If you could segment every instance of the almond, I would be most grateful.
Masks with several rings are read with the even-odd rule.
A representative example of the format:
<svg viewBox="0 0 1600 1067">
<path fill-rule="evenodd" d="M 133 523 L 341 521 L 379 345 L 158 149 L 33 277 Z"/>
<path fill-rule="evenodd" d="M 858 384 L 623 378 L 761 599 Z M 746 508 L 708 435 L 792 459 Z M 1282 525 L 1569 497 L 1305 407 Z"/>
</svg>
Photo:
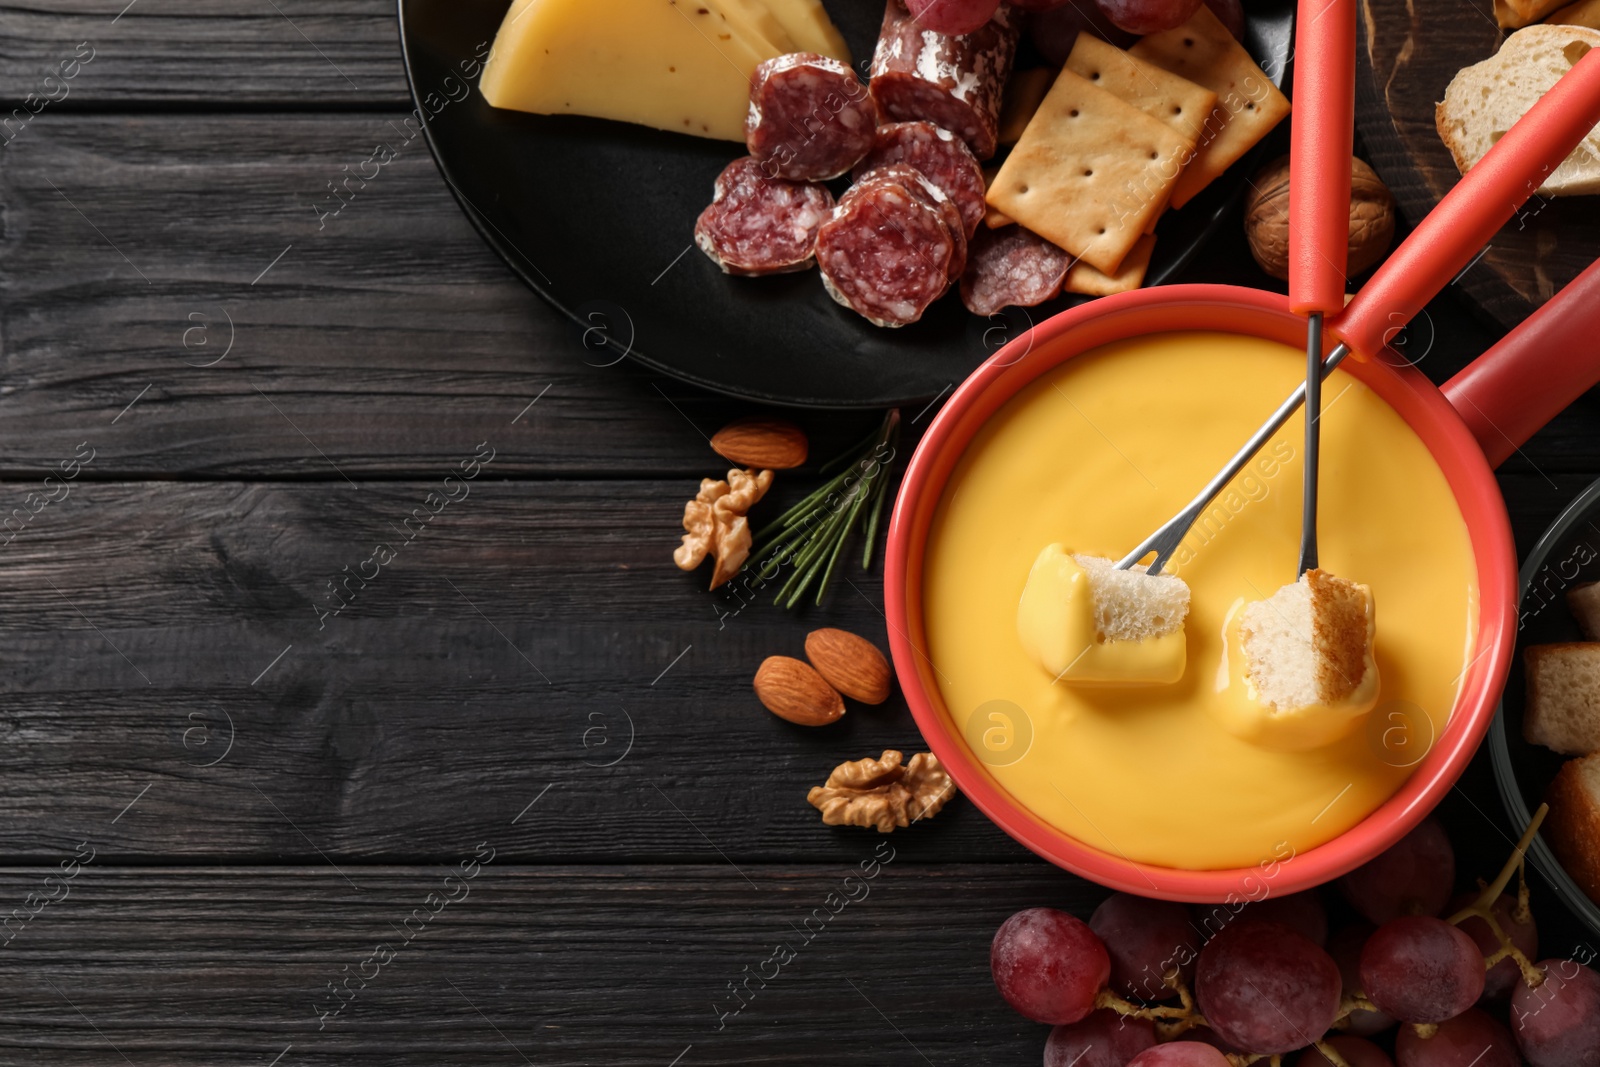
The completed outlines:
<svg viewBox="0 0 1600 1067">
<path fill-rule="evenodd" d="M 743 467 L 776 470 L 790 469 L 802 465 L 808 457 L 808 439 L 798 426 L 783 420 L 759 417 L 750 417 L 731 422 L 711 438 L 712 449 L 726 459 Z"/>
<path fill-rule="evenodd" d="M 864 638 L 840 629 L 826 628 L 816 630 L 807 636 L 805 646 L 807 656 L 822 678 L 844 695 L 867 704 L 882 704 L 890 694 L 892 671 L 883 653 L 875 646 Z"/>
<path fill-rule="evenodd" d="M 803 661 L 785 656 L 770 656 L 763 662 L 754 679 L 754 690 L 761 703 L 774 714 L 790 722 L 805 726 L 821 726 L 837 721 L 845 712 L 842 698 L 817 671 Z"/>
</svg>

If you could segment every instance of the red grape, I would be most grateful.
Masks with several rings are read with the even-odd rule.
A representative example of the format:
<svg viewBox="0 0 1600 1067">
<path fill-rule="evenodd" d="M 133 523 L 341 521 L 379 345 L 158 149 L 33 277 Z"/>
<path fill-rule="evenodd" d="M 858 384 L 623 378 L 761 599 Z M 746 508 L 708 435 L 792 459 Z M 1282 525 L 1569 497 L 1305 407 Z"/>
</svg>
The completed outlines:
<svg viewBox="0 0 1600 1067">
<path fill-rule="evenodd" d="M 1121 996 L 1163 1001 L 1176 995 L 1176 991 L 1165 984 L 1165 974 L 1174 969 L 1178 969 L 1186 981 L 1192 979 L 1194 962 L 1200 952 L 1200 938 L 1190 922 L 1188 910 L 1181 904 L 1147 899 L 1123 893 L 1117 893 L 1103 901 L 1090 918 L 1089 925 L 1105 944 L 1111 959 L 1111 985 Z"/>
<path fill-rule="evenodd" d="M 1402 1027 L 1397 1037 L 1395 1059 L 1399 1067 L 1521 1067 L 1521 1061 L 1510 1034 L 1503 1025 L 1476 1008 L 1439 1024 L 1436 1032 L 1431 1037 L 1421 1037 L 1413 1026 Z"/>
<path fill-rule="evenodd" d="M 1026 11 L 1047 11 L 1070 4 L 1074 0 L 1010 0 L 1010 6 L 1014 9 Z"/>
<path fill-rule="evenodd" d="M 1197 921 L 1203 930 L 1217 930 L 1231 922 L 1241 918 L 1282 923 L 1322 947 L 1327 942 L 1327 913 L 1318 895 L 1313 890 L 1300 893 L 1271 897 L 1236 908 L 1220 905 L 1209 907 L 1197 907 Z"/>
<path fill-rule="evenodd" d="M 1491 909 L 1497 921 L 1514 946 L 1531 960 L 1538 956 L 1538 937 L 1536 924 L 1530 912 L 1527 923 L 1517 922 L 1513 917 L 1516 906 L 1515 897 L 1502 895 Z M 1521 973 L 1516 961 L 1508 957 L 1497 964 L 1486 975 L 1483 1001 L 1505 998 L 1511 992 Z M 1500 950 L 1499 940 L 1483 919 L 1474 916 L 1461 922 L 1458 927 L 1474 940 L 1485 958 Z M 1449 906 L 1448 911 L 1452 914 L 1474 902 L 1479 893 L 1460 894 Z"/>
<path fill-rule="evenodd" d="M 1362 1038 L 1348 1035 L 1338 1035 L 1322 1039 L 1346 1062 L 1347 1067 L 1396 1067 L 1389 1056 L 1378 1046 Z M 1318 1048 L 1313 1047 L 1303 1051 L 1295 1062 L 1295 1067 L 1336 1067 Z"/>
<path fill-rule="evenodd" d="M 1201 1042 L 1180 1040 L 1156 1046 L 1140 1054 L 1128 1063 L 1127 1067 L 1231 1067 L 1230 1062 L 1224 1054 L 1212 1046 Z"/>
<path fill-rule="evenodd" d="M 1208 943 L 1198 959 L 1195 992 L 1203 1015 L 1222 1039 L 1246 1052 L 1268 1055 L 1300 1049 L 1325 1034 L 1337 1017 L 1342 986 L 1338 969 L 1327 953 L 1308 939 L 1280 923 L 1247 920 L 1232 923 Z"/>
<path fill-rule="evenodd" d="M 1342 878 L 1339 884 L 1352 905 L 1368 920 L 1378 926 L 1402 915 L 1416 914 L 1439 915 L 1448 901 L 1454 888 L 1455 866 L 1453 849 L 1444 830 L 1436 820 L 1429 818 L 1386 851 Z"/>
<path fill-rule="evenodd" d="M 1208 1027 L 1197 1027 L 1184 1033 L 1183 1040 L 1190 1041 L 1195 1041 L 1210 1045 L 1226 1053 L 1241 1054 L 1240 1050 L 1226 1042 L 1213 1030 Z"/>
<path fill-rule="evenodd" d="M 1343 981 L 1343 995 L 1348 997 L 1362 990 L 1359 974 L 1359 959 L 1361 950 L 1374 928 L 1363 921 L 1334 933 L 1328 942 L 1327 950 L 1339 968 Z M 1359 1037 L 1368 1037 L 1385 1031 L 1396 1025 L 1397 1020 L 1381 1012 L 1359 1008 L 1348 1015 L 1345 1026 L 1348 1032 Z"/>
<path fill-rule="evenodd" d="M 1246 22 L 1241 0 L 1204 0 L 1205 5 L 1211 9 L 1213 13 L 1236 40 L 1242 41 L 1245 35 Z"/>
<path fill-rule="evenodd" d="M 1188 21 L 1201 6 L 1202 0 L 1096 0 L 1101 10 L 1114 25 L 1128 32 L 1143 35 L 1174 28 Z"/>
<path fill-rule="evenodd" d="M 1482 956 L 1473 940 L 1458 928 L 1432 916 L 1403 916 L 1380 926 L 1368 940 L 1360 956 L 1360 976 L 1367 997 L 1382 1011 L 1403 1021 L 1415 1023 L 1436 1023 L 1457 1016 L 1475 1004 L 1484 990 L 1485 976 Z"/>
<path fill-rule="evenodd" d="M 1549 959 L 1538 964 L 1546 972 L 1546 980 L 1535 990 L 1519 979 L 1512 996 L 1511 1017 L 1517 1044 L 1532 1067 L 1593 1067 L 1600 1062 L 1600 974 L 1571 960 Z"/>
<path fill-rule="evenodd" d="M 1120 47 L 1126 47 L 1138 40 L 1136 35 L 1126 33 L 1110 23 L 1100 11 L 1093 0 L 1070 0 L 1065 5 L 1048 10 L 1031 13 L 1027 21 L 1028 32 L 1040 54 L 1050 63 L 1057 66 L 1064 64 L 1075 44 L 1080 32 L 1087 32 Z"/>
<path fill-rule="evenodd" d="M 916 22 L 926 29 L 938 33 L 955 36 L 970 34 L 985 25 L 995 14 L 999 6 L 999 0 L 906 0 L 908 10 Z"/>
<path fill-rule="evenodd" d="M 998 930 L 991 945 L 991 971 L 998 990 L 1013 1008 L 1032 1021 L 1053 1024 L 1073 1023 L 1085 1017 L 1093 1008 L 1098 992 L 1107 986 L 1111 965 L 1105 946 L 1086 923 L 1069 914 L 1054 909 L 1039 907 L 1020 911 L 1006 920 Z"/>
<path fill-rule="evenodd" d="M 1155 1045 L 1156 1039 L 1153 1021 L 1131 1017 L 1125 1017 L 1110 1009 L 1098 1009 L 1078 1022 L 1054 1027 L 1046 1043 L 1043 1062 L 1044 1067 L 1123 1067 L 1138 1054 Z"/>
</svg>

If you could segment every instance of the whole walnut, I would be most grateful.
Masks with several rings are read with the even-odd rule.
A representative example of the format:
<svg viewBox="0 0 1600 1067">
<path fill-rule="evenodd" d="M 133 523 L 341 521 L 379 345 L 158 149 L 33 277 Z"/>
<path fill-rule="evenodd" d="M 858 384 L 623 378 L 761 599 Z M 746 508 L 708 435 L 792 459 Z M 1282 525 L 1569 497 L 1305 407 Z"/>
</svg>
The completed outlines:
<svg viewBox="0 0 1600 1067">
<path fill-rule="evenodd" d="M 1280 279 L 1288 279 L 1290 165 L 1288 156 L 1283 156 L 1264 167 L 1257 175 L 1245 209 L 1246 234 L 1253 256 L 1266 273 Z M 1391 247 L 1395 228 L 1394 200 L 1388 189 L 1369 165 L 1352 157 L 1351 209 L 1346 276 L 1354 277 L 1379 262 Z"/>
</svg>

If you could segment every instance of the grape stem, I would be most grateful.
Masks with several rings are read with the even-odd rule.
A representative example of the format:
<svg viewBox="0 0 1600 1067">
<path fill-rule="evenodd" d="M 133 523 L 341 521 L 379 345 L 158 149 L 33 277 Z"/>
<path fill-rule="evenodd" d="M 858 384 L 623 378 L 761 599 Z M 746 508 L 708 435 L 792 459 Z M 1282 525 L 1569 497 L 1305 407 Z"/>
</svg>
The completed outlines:
<svg viewBox="0 0 1600 1067">
<path fill-rule="evenodd" d="M 1124 1016 L 1153 1020 L 1161 1041 L 1170 1041 L 1192 1028 L 1209 1025 L 1197 1009 L 1193 997 L 1175 967 L 1164 976 L 1165 983 L 1178 993 L 1180 1006 L 1145 1006 L 1133 1003 L 1113 993 L 1107 988 L 1101 988 L 1095 1003 L 1096 1008 L 1108 1008 Z"/>
<path fill-rule="evenodd" d="M 1518 875 L 1519 882 L 1513 916 L 1519 922 L 1526 922 L 1530 917 L 1525 854 L 1549 810 L 1547 804 L 1542 804 L 1534 814 L 1512 854 L 1494 881 L 1485 887 L 1473 901 L 1446 921 L 1457 926 L 1468 918 L 1477 917 L 1485 922 L 1500 944 L 1499 950 L 1485 957 L 1485 969 L 1491 969 L 1507 958 L 1515 960 L 1524 980 L 1530 988 L 1538 988 L 1545 981 L 1545 974 L 1513 944 L 1492 911 L 1507 887 L 1514 872 Z"/>
<path fill-rule="evenodd" d="M 1318 1040 L 1313 1046 L 1335 1067 L 1352 1067 L 1340 1054 L 1337 1050 L 1324 1040 Z"/>
</svg>

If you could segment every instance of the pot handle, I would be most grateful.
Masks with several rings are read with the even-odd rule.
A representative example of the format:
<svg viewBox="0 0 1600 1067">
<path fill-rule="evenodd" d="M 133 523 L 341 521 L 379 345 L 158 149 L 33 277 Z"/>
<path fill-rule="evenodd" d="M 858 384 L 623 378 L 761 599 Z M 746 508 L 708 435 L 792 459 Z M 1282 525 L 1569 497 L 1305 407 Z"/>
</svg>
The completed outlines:
<svg viewBox="0 0 1600 1067">
<path fill-rule="evenodd" d="M 1552 418 L 1600 380 L 1600 261 L 1596 261 L 1546 304 L 1443 386 L 1442 391 L 1479 442 L 1491 467 L 1497 467 Z"/>
<path fill-rule="evenodd" d="M 1425 304 L 1461 272 L 1600 120 L 1600 47 L 1585 54 L 1455 185 L 1366 283 L 1341 316 L 1329 323 L 1331 332 L 1350 347 L 1358 360 L 1378 353 Z"/>
</svg>

